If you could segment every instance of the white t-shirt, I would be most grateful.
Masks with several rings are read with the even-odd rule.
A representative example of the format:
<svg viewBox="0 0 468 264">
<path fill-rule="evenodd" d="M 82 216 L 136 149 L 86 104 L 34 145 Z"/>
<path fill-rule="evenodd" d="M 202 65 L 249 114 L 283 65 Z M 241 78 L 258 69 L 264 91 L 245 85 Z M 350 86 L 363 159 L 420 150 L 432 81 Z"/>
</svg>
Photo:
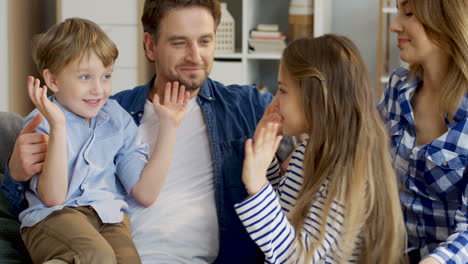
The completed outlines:
<svg viewBox="0 0 468 264">
<path fill-rule="evenodd" d="M 188 106 L 188 110 L 179 128 L 171 163 L 166 180 L 160 194 L 155 203 L 151 207 L 145 208 L 132 199 L 129 203 L 131 219 L 132 235 L 143 263 L 212 263 L 218 255 L 219 242 L 218 225 L 215 201 L 213 160 L 210 148 L 208 133 L 202 111 L 195 99 L 191 99 Z M 151 102 L 147 101 L 139 129 L 142 140 L 149 145 L 152 153 L 155 145 L 159 123 L 159 117 L 155 113 Z"/>
</svg>

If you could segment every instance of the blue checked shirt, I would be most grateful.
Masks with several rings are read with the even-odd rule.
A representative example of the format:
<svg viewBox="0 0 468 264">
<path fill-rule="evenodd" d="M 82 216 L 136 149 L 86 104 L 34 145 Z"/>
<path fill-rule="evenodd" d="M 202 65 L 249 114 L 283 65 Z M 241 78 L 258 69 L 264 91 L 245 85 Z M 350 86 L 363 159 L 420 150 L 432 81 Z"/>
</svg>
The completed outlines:
<svg viewBox="0 0 468 264">
<path fill-rule="evenodd" d="M 452 121 L 445 118 L 448 131 L 432 142 L 420 146 L 416 146 L 416 132 L 412 107 L 410 101 L 416 90 L 422 83 L 421 78 L 410 78 L 408 68 L 399 68 L 393 72 L 383 98 L 379 106 L 391 138 L 391 149 L 395 168 L 400 180 L 400 198 L 402 205 L 408 234 L 409 250 L 419 250 L 421 257 L 430 256 L 442 263 L 457 263 L 464 264 L 468 263 L 468 190 L 467 186 L 468 176 L 468 126 L 467 121 L 468 93 L 463 99 Z"/>
</svg>

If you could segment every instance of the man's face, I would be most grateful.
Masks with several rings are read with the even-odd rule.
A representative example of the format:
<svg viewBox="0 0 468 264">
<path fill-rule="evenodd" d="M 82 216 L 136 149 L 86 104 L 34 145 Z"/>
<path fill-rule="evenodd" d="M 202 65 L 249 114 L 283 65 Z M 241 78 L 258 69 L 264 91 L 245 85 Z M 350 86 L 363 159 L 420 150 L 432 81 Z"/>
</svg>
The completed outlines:
<svg viewBox="0 0 468 264">
<path fill-rule="evenodd" d="M 154 48 L 154 55 L 157 77 L 157 84 L 160 85 L 170 81 L 177 81 L 186 86 L 186 90 L 192 92 L 201 87 L 211 71 L 214 56 L 215 34 L 214 20 L 208 9 L 200 7 L 189 7 L 187 8 L 180 8 L 169 12 L 162 20 L 160 26 L 159 37 Z"/>
</svg>

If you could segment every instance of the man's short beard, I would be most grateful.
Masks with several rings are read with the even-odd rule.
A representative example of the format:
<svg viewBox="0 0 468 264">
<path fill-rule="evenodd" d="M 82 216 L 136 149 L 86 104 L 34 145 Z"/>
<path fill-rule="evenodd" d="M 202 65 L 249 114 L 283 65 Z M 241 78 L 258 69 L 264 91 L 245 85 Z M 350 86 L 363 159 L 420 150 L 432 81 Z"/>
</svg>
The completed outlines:
<svg viewBox="0 0 468 264">
<path fill-rule="evenodd" d="M 189 92 L 192 92 L 200 88 L 203 84 L 206 81 L 207 77 L 204 77 L 202 81 L 200 83 L 196 82 L 190 82 L 188 83 L 183 80 L 178 80 L 179 84 L 185 86 L 185 90 Z"/>
</svg>

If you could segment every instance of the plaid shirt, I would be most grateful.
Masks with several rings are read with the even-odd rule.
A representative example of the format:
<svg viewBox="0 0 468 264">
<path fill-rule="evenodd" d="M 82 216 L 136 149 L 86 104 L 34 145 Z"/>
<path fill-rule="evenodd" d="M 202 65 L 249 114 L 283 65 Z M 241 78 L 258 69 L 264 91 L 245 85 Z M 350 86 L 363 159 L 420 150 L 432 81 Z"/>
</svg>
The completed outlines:
<svg viewBox="0 0 468 264">
<path fill-rule="evenodd" d="M 379 106 L 391 138 L 391 149 L 395 168 L 401 184 L 400 197 L 402 205 L 408 234 L 409 250 L 414 249 L 419 250 L 421 257 L 429 256 L 433 257 L 442 263 L 457 263 L 464 264 L 468 263 L 468 190 L 467 186 L 468 178 L 468 125 L 467 121 L 468 99 L 468 94 L 466 94 L 453 120 L 445 119 L 448 131 L 433 141 L 424 145 L 416 146 L 416 137 L 413 112 L 410 101 L 416 90 L 422 83 L 421 78 L 410 78 L 408 68 L 399 68 L 393 72 L 383 98 Z"/>
</svg>

